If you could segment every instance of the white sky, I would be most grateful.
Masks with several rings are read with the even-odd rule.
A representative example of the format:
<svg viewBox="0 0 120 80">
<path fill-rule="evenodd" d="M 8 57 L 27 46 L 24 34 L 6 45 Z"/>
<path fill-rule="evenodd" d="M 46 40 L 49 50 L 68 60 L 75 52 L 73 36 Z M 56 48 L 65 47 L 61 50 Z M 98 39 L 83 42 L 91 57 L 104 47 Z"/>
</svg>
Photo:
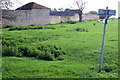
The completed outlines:
<svg viewBox="0 0 120 80">
<path fill-rule="evenodd" d="M 13 8 L 15 8 L 19 7 L 30 2 L 35 2 L 39 4 L 43 5 L 50 8 L 62 8 L 67 9 L 65 8 L 77 9 L 77 7 L 74 3 L 73 5 L 74 1 L 75 0 L 20 0 L 21 4 L 22 5 L 18 4 L 17 5 L 17 6 Z M 84 0 L 88 2 L 86 5 L 86 9 L 85 7 L 84 12 L 94 11 L 98 11 L 98 9 L 105 9 L 108 5 L 109 9 L 117 10 L 118 12 L 118 3 L 120 0 Z"/>
</svg>

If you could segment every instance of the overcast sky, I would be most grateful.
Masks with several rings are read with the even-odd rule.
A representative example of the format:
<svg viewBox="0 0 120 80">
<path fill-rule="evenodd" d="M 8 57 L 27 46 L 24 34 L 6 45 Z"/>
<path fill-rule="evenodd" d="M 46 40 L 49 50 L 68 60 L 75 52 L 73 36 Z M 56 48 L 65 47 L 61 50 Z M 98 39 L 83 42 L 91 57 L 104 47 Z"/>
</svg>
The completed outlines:
<svg viewBox="0 0 120 80">
<path fill-rule="evenodd" d="M 65 8 L 77 9 L 77 7 L 74 3 L 74 0 L 20 0 L 21 4 L 17 4 L 17 6 L 13 8 L 15 8 L 19 7 L 30 2 L 35 2 L 39 4 L 43 5 L 50 8 L 62 8 L 67 9 Z M 86 9 L 85 7 L 84 12 L 94 11 L 98 11 L 98 9 L 105 9 L 108 5 L 109 9 L 117 10 L 118 12 L 118 3 L 120 0 L 84 0 L 88 2 L 86 5 Z"/>
</svg>

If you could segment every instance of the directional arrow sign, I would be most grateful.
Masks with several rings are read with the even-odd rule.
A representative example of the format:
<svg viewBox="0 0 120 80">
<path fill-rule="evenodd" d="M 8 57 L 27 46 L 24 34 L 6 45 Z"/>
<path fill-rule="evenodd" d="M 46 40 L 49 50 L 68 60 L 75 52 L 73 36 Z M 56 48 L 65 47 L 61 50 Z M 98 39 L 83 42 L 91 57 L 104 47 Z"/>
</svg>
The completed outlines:
<svg viewBox="0 0 120 80">
<path fill-rule="evenodd" d="M 116 15 L 116 10 L 109 10 L 109 14 L 107 15 Z"/>
<path fill-rule="evenodd" d="M 99 9 L 98 14 L 101 15 L 105 15 L 106 11 L 105 9 Z"/>
<path fill-rule="evenodd" d="M 106 10 L 104 9 L 99 9 L 98 12 L 99 15 L 106 15 Z M 108 15 L 116 15 L 116 10 L 108 10 L 107 16 Z"/>
</svg>

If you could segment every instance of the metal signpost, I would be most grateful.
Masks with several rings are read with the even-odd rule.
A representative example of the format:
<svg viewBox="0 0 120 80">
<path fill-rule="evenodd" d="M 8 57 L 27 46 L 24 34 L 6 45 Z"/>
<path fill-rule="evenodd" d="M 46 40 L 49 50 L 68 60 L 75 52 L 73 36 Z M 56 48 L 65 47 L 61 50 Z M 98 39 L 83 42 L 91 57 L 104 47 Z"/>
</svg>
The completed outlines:
<svg viewBox="0 0 120 80">
<path fill-rule="evenodd" d="M 109 18 L 109 15 L 116 15 L 116 10 L 109 10 L 107 6 L 105 11 L 105 9 L 99 9 L 98 14 L 101 15 L 106 15 L 104 25 L 104 29 L 102 41 L 102 48 L 100 56 L 100 63 L 99 72 L 101 72 L 103 63 L 103 59 L 104 51 L 104 45 L 106 33 L 106 26 L 108 22 L 107 22 Z"/>
</svg>

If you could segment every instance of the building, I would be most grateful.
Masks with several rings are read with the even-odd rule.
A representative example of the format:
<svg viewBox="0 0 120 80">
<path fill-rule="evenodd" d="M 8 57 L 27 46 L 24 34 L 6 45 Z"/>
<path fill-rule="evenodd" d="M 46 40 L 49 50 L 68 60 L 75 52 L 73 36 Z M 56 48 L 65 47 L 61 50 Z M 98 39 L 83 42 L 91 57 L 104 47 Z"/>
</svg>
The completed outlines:
<svg viewBox="0 0 120 80">
<path fill-rule="evenodd" d="M 82 16 L 83 18 L 83 20 L 98 20 L 99 19 L 99 15 L 95 14 L 84 13 Z"/>
<path fill-rule="evenodd" d="M 20 7 L 15 10 L 3 10 L 2 13 L 2 24 L 4 28 L 6 25 L 19 25 L 23 26 L 32 25 L 45 25 L 50 23 L 50 16 L 49 18 L 50 12 L 50 8 L 48 8 L 46 7 L 33 2 L 26 4 L 21 7 Z"/>
<path fill-rule="evenodd" d="M 54 11 L 50 12 L 50 21 L 51 19 L 50 23 L 53 24 L 62 22 L 66 22 L 70 20 L 77 21 L 79 21 L 79 14 L 78 16 L 79 10 L 66 10 L 64 11 Z M 82 18 L 82 20 L 98 20 L 99 19 L 99 15 L 95 14 L 83 13 Z"/>
<path fill-rule="evenodd" d="M 26 26 L 31 25 L 41 25 L 54 24 L 58 23 L 65 22 L 72 20 L 75 21 L 79 21 L 79 14 L 78 16 L 79 10 L 68 10 L 70 9 L 63 11 L 51 11 L 50 8 L 44 6 L 33 2 L 29 2 L 31 3 L 26 4 L 21 7 L 20 7 L 15 10 L 2 10 L 2 27 L 4 27 L 8 25 Z M 99 19 L 99 15 L 95 14 L 83 14 L 82 17 L 83 21 L 84 20 Z"/>
<path fill-rule="evenodd" d="M 69 10 L 65 11 L 54 11 L 50 12 L 50 23 L 53 24 L 59 23 L 62 22 L 66 22 L 71 20 L 78 21 L 79 19 L 79 17 L 76 11 L 74 10 Z"/>
</svg>

